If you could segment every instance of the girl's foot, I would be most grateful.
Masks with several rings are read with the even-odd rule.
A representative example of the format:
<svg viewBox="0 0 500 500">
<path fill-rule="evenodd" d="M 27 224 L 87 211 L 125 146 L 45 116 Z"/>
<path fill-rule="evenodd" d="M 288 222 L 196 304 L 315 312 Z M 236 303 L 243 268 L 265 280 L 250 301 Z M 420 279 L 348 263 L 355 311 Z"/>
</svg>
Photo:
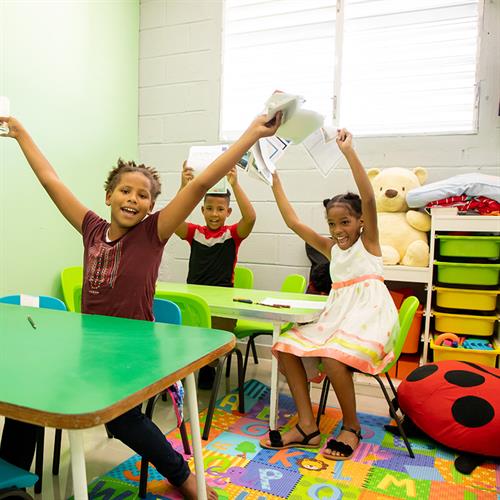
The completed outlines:
<svg viewBox="0 0 500 500">
<path fill-rule="evenodd" d="M 282 449 L 294 447 L 318 448 L 321 440 L 321 436 L 316 424 L 306 425 L 302 426 L 298 424 L 297 425 L 282 435 L 277 431 L 270 431 L 269 437 L 263 438 L 260 442 L 261 447 L 269 449 Z"/>
<path fill-rule="evenodd" d="M 182 494 L 185 499 L 190 500 L 195 500 L 198 498 L 197 491 L 197 486 L 196 477 L 192 472 L 180 487 L 178 487 L 179 492 Z M 206 488 L 207 492 L 207 496 L 208 500 L 215 500 L 218 498 L 218 494 L 211 487 L 207 486 Z"/>
<path fill-rule="evenodd" d="M 361 431 L 360 429 L 353 428 L 342 426 L 341 431 L 337 437 L 337 439 L 330 439 L 327 444 L 326 448 L 323 450 L 322 454 L 326 459 L 341 461 L 350 459 L 362 438 Z"/>
</svg>

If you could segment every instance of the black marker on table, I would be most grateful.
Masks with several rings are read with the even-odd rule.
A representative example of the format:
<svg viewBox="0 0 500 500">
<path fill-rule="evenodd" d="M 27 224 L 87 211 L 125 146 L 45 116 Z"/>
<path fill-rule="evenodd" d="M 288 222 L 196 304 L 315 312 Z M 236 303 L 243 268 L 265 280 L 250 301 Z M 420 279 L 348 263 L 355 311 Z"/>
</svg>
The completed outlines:
<svg viewBox="0 0 500 500">
<path fill-rule="evenodd" d="M 31 325 L 33 329 L 36 329 L 36 326 L 32 318 L 28 314 L 27 319 L 28 321 Z"/>
<path fill-rule="evenodd" d="M 233 298 L 232 300 L 235 302 L 239 302 L 243 303 L 252 304 L 253 302 L 253 301 L 249 299 L 239 298 Z"/>
</svg>

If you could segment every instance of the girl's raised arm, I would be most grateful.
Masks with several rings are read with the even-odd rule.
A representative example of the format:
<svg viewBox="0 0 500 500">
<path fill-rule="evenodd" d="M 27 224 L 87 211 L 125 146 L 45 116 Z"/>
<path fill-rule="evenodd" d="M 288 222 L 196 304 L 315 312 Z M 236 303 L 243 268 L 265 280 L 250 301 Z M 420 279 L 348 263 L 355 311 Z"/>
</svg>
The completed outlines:
<svg viewBox="0 0 500 500">
<path fill-rule="evenodd" d="M 37 146 L 29 134 L 19 121 L 12 117 L 0 117 L 0 122 L 7 122 L 9 129 L 7 136 L 16 139 L 25 157 L 39 181 L 59 210 L 64 217 L 81 233 L 83 220 L 88 210 L 74 195 L 61 180 L 52 166 Z"/>
<path fill-rule="evenodd" d="M 332 239 L 321 235 L 308 226 L 301 222 L 286 196 L 279 177 L 276 171 L 273 175 L 273 183 L 272 190 L 281 214 L 287 226 L 308 244 L 323 254 L 330 260 L 331 256 L 331 249 L 334 243 Z"/>
<path fill-rule="evenodd" d="M 264 115 L 257 117 L 239 139 L 202 172 L 192 180 L 161 210 L 158 221 L 158 233 L 160 240 L 164 241 L 169 238 L 172 234 L 193 210 L 210 188 L 229 172 L 232 168 L 259 138 L 273 135 L 281 123 L 281 113 L 278 113 L 271 121 L 267 121 Z"/>
<path fill-rule="evenodd" d="M 344 155 L 350 167 L 361 198 L 362 208 L 363 229 L 362 238 L 365 248 L 374 255 L 381 256 L 381 251 L 378 232 L 376 204 L 373 189 L 365 170 L 354 149 L 352 142 L 352 134 L 345 129 L 339 129 L 336 141 L 341 151 Z"/>
</svg>

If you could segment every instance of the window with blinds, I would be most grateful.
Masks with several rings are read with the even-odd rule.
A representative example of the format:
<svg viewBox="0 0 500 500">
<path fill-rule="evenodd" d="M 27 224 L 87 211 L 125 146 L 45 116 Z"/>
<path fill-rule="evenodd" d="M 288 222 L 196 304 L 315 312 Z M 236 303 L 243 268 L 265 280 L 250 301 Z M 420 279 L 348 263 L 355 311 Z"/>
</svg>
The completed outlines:
<svg viewBox="0 0 500 500">
<path fill-rule="evenodd" d="M 482 0 L 299 0 L 225 0 L 223 27 L 223 52 L 220 136 L 231 141 L 239 135 L 272 92 L 277 89 L 306 97 L 305 107 L 323 113 L 326 123 L 349 128 L 357 135 L 375 136 L 401 134 L 450 133 L 471 133 L 477 131 L 477 112 L 478 92 L 476 74 L 478 55 L 478 29 L 481 15 Z"/>
</svg>

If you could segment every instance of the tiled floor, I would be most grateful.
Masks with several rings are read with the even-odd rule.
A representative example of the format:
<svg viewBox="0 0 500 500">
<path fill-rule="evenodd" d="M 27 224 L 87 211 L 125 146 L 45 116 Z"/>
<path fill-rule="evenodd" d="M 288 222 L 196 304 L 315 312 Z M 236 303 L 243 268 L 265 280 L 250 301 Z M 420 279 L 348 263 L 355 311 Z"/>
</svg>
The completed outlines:
<svg viewBox="0 0 500 500">
<path fill-rule="evenodd" d="M 86 458 L 87 476 L 89 481 L 101 475 L 129 457 L 134 453 L 130 449 L 117 440 L 108 438 L 104 426 L 86 430 L 84 438 Z M 47 429 L 45 435 L 45 452 L 43 482 L 43 490 L 41 495 L 35 495 L 36 499 L 51 500 L 62 500 L 68 498 L 72 493 L 69 446 L 67 433 L 63 431 L 60 472 L 58 476 L 52 476 L 52 456 L 54 433 L 54 429 Z M 387 405 L 383 397 L 360 395 L 358 399 L 358 411 L 382 415 L 387 415 Z M 165 433 L 175 427 L 175 419 L 169 402 L 165 403 L 160 401 L 155 408 L 154 420 Z M 261 359 L 258 365 L 254 365 L 250 360 L 246 379 L 254 378 L 268 384 L 270 375 L 270 360 Z M 207 407 L 210 396 L 210 391 L 199 391 L 198 396 L 200 410 Z M 311 391 L 313 401 L 318 402 L 320 394 L 320 389 L 313 387 Z M 334 393 L 330 392 L 328 404 L 332 406 L 338 405 Z M 280 392 L 289 392 L 285 381 L 281 377 L 280 382 Z M 235 379 L 236 373 L 235 365 L 231 372 L 231 387 L 235 388 Z M 228 386 L 221 388 L 220 397 Z M 3 419 L 0 419 L 0 428 L 3 427 Z M 373 392 L 382 396 L 380 390 Z"/>
</svg>

